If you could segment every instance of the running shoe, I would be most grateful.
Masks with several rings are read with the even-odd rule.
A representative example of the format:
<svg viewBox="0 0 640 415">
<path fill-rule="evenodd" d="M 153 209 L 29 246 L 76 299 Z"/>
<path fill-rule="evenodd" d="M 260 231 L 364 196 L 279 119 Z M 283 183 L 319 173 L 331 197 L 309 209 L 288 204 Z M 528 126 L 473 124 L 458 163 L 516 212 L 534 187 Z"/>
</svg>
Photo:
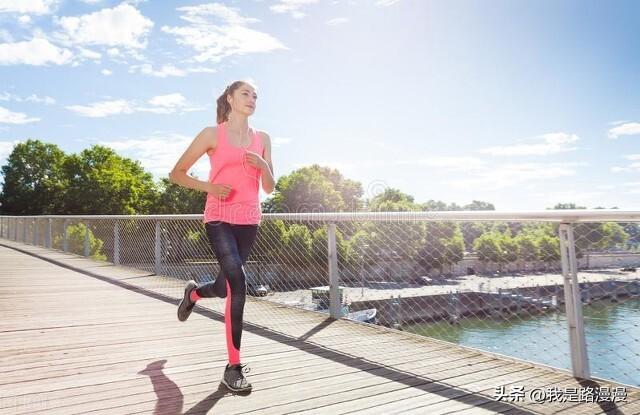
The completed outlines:
<svg viewBox="0 0 640 415">
<path fill-rule="evenodd" d="M 187 282 L 184 291 L 184 295 L 178 306 L 177 314 L 179 321 L 186 321 L 190 315 L 194 306 L 195 306 L 195 302 L 191 301 L 190 297 L 191 293 L 197 286 L 196 282 L 192 280 Z"/>
<path fill-rule="evenodd" d="M 241 365 L 239 364 L 231 366 L 227 364 L 224 374 L 222 382 L 228 389 L 234 392 L 247 392 L 251 390 L 252 386 L 247 380 L 244 375 L 244 374 L 249 372 L 251 370 L 245 365 Z"/>
</svg>

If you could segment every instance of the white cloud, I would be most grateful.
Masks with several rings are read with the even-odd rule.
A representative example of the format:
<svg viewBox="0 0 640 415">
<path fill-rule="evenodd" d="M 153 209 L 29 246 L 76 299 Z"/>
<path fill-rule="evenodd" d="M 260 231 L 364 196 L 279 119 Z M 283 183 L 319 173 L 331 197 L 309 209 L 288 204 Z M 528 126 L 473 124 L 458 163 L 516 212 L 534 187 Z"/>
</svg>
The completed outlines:
<svg viewBox="0 0 640 415">
<path fill-rule="evenodd" d="M 339 18 L 334 18 L 329 20 L 324 23 L 331 26 L 333 26 L 346 23 L 350 20 L 348 18 L 338 17 Z"/>
<path fill-rule="evenodd" d="M 5 164 L 7 158 L 11 153 L 12 152 L 15 145 L 21 142 L 22 141 L 16 140 L 12 141 L 0 141 L 0 166 Z"/>
<path fill-rule="evenodd" d="M 93 103 L 85 106 L 79 105 L 66 106 L 66 108 L 82 116 L 96 118 L 107 117 L 105 116 L 120 114 L 129 114 L 134 112 L 134 109 L 131 103 L 122 99 L 117 100 L 107 101 Z"/>
<path fill-rule="evenodd" d="M 626 172 L 640 172 L 640 162 L 634 162 L 636 163 L 632 163 L 625 167 L 621 167 L 617 166 L 612 167 L 611 170 L 613 173 Z"/>
<path fill-rule="evenodd" d="M 613 184 L 601 185 L 596 186 L 597 189 L 604 190 L 612 190 L 638 187 L 636 188 L 640 189 L 640 181 L 636 182 L 626 182 Z"/>
<path fill-rule="evenodd" d="M 377 6 L 386 7 L 391 6 L 399 2 L 401 0 L 377 0 L 376 3 Z"/>
<path fill-rule="evenodd" d="M 28 117 L 26 114 L 22 113 L 13 112 L 3 107 L 0 107 L 0 123 L 9 124 L 24 124 L 41 121 L 39 118 L 32 117 Z"/>
<path fill-rule="evenodd" d="M 28 14 L 43 15 L 52 13 L 59 3 L 59 0 L 0 0 L 0 13 L 15 13 Z"/>
<path fill-rule="evenodd" d="M 24 99 L 26 101 L 39 103 L 43 103 L 49 105 L 53 104 L 56 102 L 54 98 L 48 96 L 42 97 L 40 97 L 34 94 L 31 95 Z"/>
<path fill-rule="evenodd" d="M 156 96 L 148 100 L 148 103 L 155 106 L 172 107 L 178 107 L 186 105 L 186 100 L 184 96 L 179 93 L 170 94 L 166 95 Z"/>
<path fill-rule="evenodd" d="M 291 142 L 293 140 L 290 138 L 279 137 L 275 137 L 271 139 L 272 147 L 279 147 L 285 144 L 287 144 Z"/>
<path fill-rule="evenodd" d="M 95 60 L 100 60 L 102 55 L 100 53 L 84 48 L 81 47 L 77 49 L 79 49 L 80 55 L 88 59 Z"/>
<path fill-rule="evenodd" d="M 148 100 L 146 105 L 141 105 L 132 100 L 126 100 L 122 99 L 107 101 L 96 102 L 88 105 L 77 105 L 67 106 L 66 108 L 82 116 L 96 118 L 101 118 L 114 115 L 125 114 L 131 114 L 137 112 L 147 112 L 161 114 L 165 114 L 180 113 L 203 110 L 204 108 L 192 106 L 188 104 L 184 96 L 178 93 L 156 96 Z"/>
<path fill-rule="evenodd" d="M 614 173 L 627 172 L 640 172 L 640 154 L 629 154 L 622 157 L 628 160 L 634 161 L 634 162 L 624 167 L 616 166 L 611 167 L 611 171 Z"/>
<path fill-rule="evenodd" d="M 62 28 L 63 32 L 57 34 L 61 41 L 67 41 L 73 44 L 115 46 L 133 49 L 144 49 L 147 44 L 146 37 L 154 25 L 152 21 L 141 14 L 135 7 L 128 4 L 123 3 L 113 8 L 107 8 L 88 14 L 77 17 L 71 17 L 67 16 L 56 19 L 56 23 Z"/>
<path fill-rule="evenodd" d="M 317 3 L 319 0 L 279 0 L 278 3 L 270 6 L 270 10 L 275 13 L 289 13 L 292 17 L 297 18 L 301 18 L 307 15 L 303 12 L 299 10 L 306 5 Z"/>
<path fill-rule="evenodd" d="M 512 156 L 535 155 L 546 155 L 575 150 L 577 148 L 569 145 L 579 140 L 578 136 L 574 134 L 560 133 L 549 133 L 531 138 L 534 140 L 541 140 L 542 142 L 534 144 L 520 144 L 508 146 L 496 146 L 480 149 L 478 152 L 495 156 Z"/>
<path fill-rule="evenodd" d="M 13 43 L 8 43 L 0 44 L 0 65 L 9 65 L 22 64 L 38 66 L 52 64 L 63 65 L 71 62 L 73 56 L 70 50 L 57 47 L 44 38 L 34 38 L 29 41 L 25 41 Z"/>
<path fill-rule="evenodd" d="M 101 69 L 101 73 L 106 76 L 112 75 L 113 72 L 112 71 L 107 69 L 103 69 L 102 71 Z"/>
<path fill-rule="evenodd" d="M 199 66 L 201 67 L 193 67 L 187 68 L 188 73 L 189 72 L 196 73 L 217 73 L 217 70 L 212 68 L 203 67 Z"/>
<path fill-rule="evenodd" d="M 139 160 L 143 167 L 157 177 L 166 177 L 174 166 L 180 156 L 187 148 L 194 138 L 188 136 L 177 134 L 167 134 L 155 133 L 150 137 L 135 139 L 129 139 L 103 140 L 98 143 L 112 148 L 120 154 Z M 209 162 L 207 156 L 203 155 L 188 172 L 197 175 L 200 179 L 206 179 L 210 168 Z"/>
<path fill-rule="evenodd" d="M 23 15 L 18 18 L 18 22 L 21 24 L 26 25 L 30 24 L 32 21 L 31 17 L 28 15 Z"/>
<path fill-rule="evenodd" d="M 476 170 L 484 168 L 486 162 L 476 157 L 462 156 L 431 156 L 433 157 L 422 158 L 417 161 L 395 161 L 390 163 L 395 165 L 400 164 L 417 164 L 432 167 L 445 168 L 451 170 L 465 171 L 472 170 Z"/>
<path fill-rule="evenodd" d="M 0 93 L 0 101 L 30 102 L 41 103 L 49 105 L 53 104 L 56 102 L 54 98 L 48 97 L 50 96 L 40 97 L 35 94 L 33 94 L 25 98 L 21 97 L 17 95 L 6 92 L 2 92 L 4 93 Z"/>
<path fill-rule="evenodd" d="M 193 59 L 198 62 L 211 62 L 216 63 L 228 56 L 270 52 L 280 49 L 287 49 L 280 41 L 268 34 L 248 28 L 247 25 L 259 21 L 255 19 L 242 17 L 236 10 L 218 3 L 195 6 L 181 7 L 176 10 L 183 12 L 181 19 L 187 21 L 189 26 L 173 27 L 165 26 L 161 28 L 163 32 L 175 35 L 178 43 L 192 48 L 198 53 Z"/>
<path fill-rule="evenodd" d="M 239 25 L 243 26 L 252 23 L 259 22 L 260 19 L 243 17 L 237 12 L 237 9 L 231 8 L 219 3 L 211 3 L 194 6 L 187 6 L 178 8 L 177 11 L 185 13 L 180 18 L 194 25 L 199 25 L 208 26 L 210 23 L 209 19 L 213 17 L 217 18 L 229 25 Z"/>
<path fill-rule="evenodd" d="M 470 190 L 468 189 L 496 190 L 528 182 L 543 181 L 577 174 L 573 166 L 586 165 L 584 162 L 571 162 L 569 163 L 510 163 L 503 165 L 492 165 L 480 170 L 474 172 L 472 176 L 448 181 L 448 184 L 456 188 Z"/>
<path fill-rule="evenodd" d="M 609 130 L 608 135 L 609 139 L 615 139 L 622 135 L 640 135 L 640 123 L 634 122 L 629 122 L 631 123 L 626 123 L 613 128 Z"/>
<path fill-rule="evenodd" d="M 86 4 L 93 5 L 101 2 L 103 0 L 81 0 L 82 2 Z"/>
<path fill-rule="evenodd" d="M 5 29 L 0 29 L 0 41 L 4 43 L 10 43 L 14 42 L 14 39 L 10 32 Z"/>
<path fill-rule="evenodd" d="M 625 182 L 607 185 L 600 185 L 595 187 L 599 189 L 606 190 L 615 191 L 617 197 L 621 194 L 640 194 L 640 181 L 635 182 Z"/>
<path fill-rule="evenodd" d="M 140 65 L 132 65 L 130 68 L 130 72 L 139 71 L 144 74 L 153 76 L 161 78 L 165 78 L 169 76 L 179 76 L 181 77 L 186 75 L 187 71 L 178 68 L 170 64 L 162 66 L 159 70 L 154 69 L 151 64 L 144 64 Z"/>
</svg>

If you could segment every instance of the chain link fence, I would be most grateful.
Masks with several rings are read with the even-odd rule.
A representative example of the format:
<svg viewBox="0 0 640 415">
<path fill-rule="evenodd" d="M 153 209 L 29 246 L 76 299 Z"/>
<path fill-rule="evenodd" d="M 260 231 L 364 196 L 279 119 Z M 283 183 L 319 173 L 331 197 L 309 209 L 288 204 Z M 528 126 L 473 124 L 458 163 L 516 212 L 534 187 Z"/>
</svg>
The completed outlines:
<svg viewBox="0 0 640 415">
<path fill-rule="evenodd" d="M 371 324 L 375 324 L 572 371 L 576 376 L 605 378 L 640 387 L 640 247 L 640 213 L 587 210 L 522 213 L 478 212 L 407 212 L 315 214 L 264 214 L 252 252 L 245 264 L 250 307 L 265 301 Z M 72 253 L 184 281 L 193 279 L 200 283 L 214 280 L 220 271 L 208 241 L 201 215 L 155 215 L 147 216 L 80 216 L 0 217 L 0 237 Z M 176 287 L 174 297 L 181 297 L 181 288 Z"/>
</svg>

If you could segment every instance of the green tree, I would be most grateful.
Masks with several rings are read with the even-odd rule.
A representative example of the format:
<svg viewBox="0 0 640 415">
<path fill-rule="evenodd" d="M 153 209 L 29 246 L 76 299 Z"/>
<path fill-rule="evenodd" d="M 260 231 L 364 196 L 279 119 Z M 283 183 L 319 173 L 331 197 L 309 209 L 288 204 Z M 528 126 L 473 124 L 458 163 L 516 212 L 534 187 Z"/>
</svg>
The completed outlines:
<svg viewBox="0 0 640 415">
<path fill-rule="evenodd" d="M 278 219 L 276 220 L 264 220 L 261 224 L 258 230 L 258 235 L 260 244 L 256 244 L 256 250 L 266 261 L 273 263 L 283 262 L 286 258 L 287 254 L 284 247 L 288 246 L 288 228 L 283 220 Z"/>
<path fill-rule="evenodd" d="M 495 206 L 491 203 L 477 200 L 473 200 L 470 204 L 465 205 L 462 210 L 477 211 L 493 211 L 495 210 Z"/>
<path fill-rule="evenodd" d="M 157 201 L 157 194 L 151 174 L 144 171 L 139 162 L 121 157 L 108 147 L 95 145 L 88 149 L 84 150 L 78 155 L 73 155 L 66 158 L 64 165 L 66 192 L 63 214 L 149 214 Z"/>
<path fill-rule="evenodd" d="M 480 261 L 486 264 L 491 262 L 495 263 L 499 263 L 501 258 L 500 235 L 495 232 L 488 232 L 490 233 L 485 233 L 478 237 L 474 242 L 474 250 L 477 254 Z"/>
<path fill-rule="evenodd" d="M 637 250 L 640 246 L 640 224 L 632 222 L 626 223 L 622 225 L 625 232 L 628 236 L 626 249 L 633 249 Z"/>
<path fill-rule="evenodd" d="M 536 261 L 539 256 L 539 251 L 534 237 L 528 234 L 523 234 L 521 233 L 514 238 L 519 248 L 519 253 L 520 259 L 526 263 L 527 262 Z"/>
<path fill-rule="evenodd" d="M 89 255 L 91 259 L 106 261 L 107 257 L 102 251 L 104 242 L 96 237 L 95 236 L 92 230 L 82 223 L 71 225 L 67 226 L 67 235 L 68 251 L 80 255 L 84 255 L 84 247 L 85 235 L 88 229 L 89 243 Z M 63 235 L 58 235 L 53 238 L 53 242 L 52 246 L 56 249 L 63 249 Z"/>
<path fill-rule="evenodd" d="M 512 238 L 510 233 L 505 233 L 500 240 L 500 247 L 503 254 L 502 262 L 509 263 L 513 262 L 517 260 L 519 256 L 519 245 L 517 241 L 513 238 Z"/>
<path fill-rule="evenodd" d="M 428 272 L 433 269 L 443 270 L 445 266 L 450 266 L 462 260 L 464 252 L 464 242 L 462 233 L 458 225 L 453 222 L 427 222 L 425 226 L 425 236 L 423 245 L 419 252 L 417 259 L 418 265 Z"/>
<path fill-rule="evenodd" d="M 152 211 L 158 214 L 198 214 L 203 212 L 206 199 L 206 193 L 172 183 L 166 178 L 161 178 L 159 185 L 159 194 L 156 205 Z"/>
<path fill-rule="evenodd" d="M 312 256 L 314 265 L 326 266 L 328 262 L 328 233 L 327 226 L 325 225 L 318 228 L 312 233 Z M 336 248 L 338 256 L 338 263 L 342 265 L 347 265 L 351 259 L 352 253 L 350 252 L 351 248 L 338 227 L 336 227 Z"/>
<path fill-rule="evenodd" d="M 421 205 L 415 203 L 413 197 L 395 188 L 385 188 L 383 192 L 375 196 L 368 201 L 368 206 L 370 211 L 379 212 L 393 212 L 416 211 L 421 210 Z"/>
<path fill-rule="evenodd" d="M 560 242 L 558 237 L 553 237 L 545 235 L 541 235 L 537 241 L 538 248 L 539 254 L 539 259 L 546 263 L 560 260 Z"/>
<path fill-rule="evenodd" d="M 308 266 L 312 258 L 311 252 L 312 246 L 312 237 L 308 228 L 303 225 L 294 223 L 288 227 L 286 238 L 287 260 L 292 264 L 298 266 Z"/>
<path fill-rule="evenodd" d="M 407 259 L 417 260 L 425 242 L 425 223 L 420 221 L 412 221 L 398 222 L 391 220 L 387 221 L 368 222 L 363 225 L 363 229 L 368 231 L 372 249 L 379 255 L 393 251 Z M 381 193 L 372 198 L 369 202 L 369 210 L 379 212 L 397 212 L 420 211 L 420 205 L 413 202 L 413 197 L 394 188 L 387 188 Z"/>
<path fill-rule="evenodd" d="M 329 167 L 321 166 L 315 164 L 310 168 L 316 169 L 333 184 L 334 189 L 339 192 L 340 195 L 344 204 L 344 210 L 349 211 L 358 211 L 362 210 L 364 202 L 361 199 L 363 195 L 363 191 L 361 183 L 356 181 L 345 178 L 337 169 L 333 169 Z"/>
<path fill-rule="evenodd" d="M 297 170 L 288 175 L 283 176 L 278 179 L 273 196 L 262 204 L 265 212 L 275 213 L 286 212 L 328 212 L 359 209 L 363 203 L 359 200 L 362 195 L 362 186 L 357 182 L 346 179 L 336 170 L 314 164 Z"/>
<path fill-rule="evenodd" d="M 490 224 L 485 222 L 461 222 L 459 226 L 462 233 L 463 237 L 464 244 L 467 251 L 473 251 L 474 242 L 478 237 L 484 233 L 489 231 Z"/>
<path fill-rule="evenodd" d="M 0 209 L 3 213 L 27 215 L 52 214 L 59 213 L 59 208 L 63 202 L 64 186 L 62 175 L 62 166 L 66 156 L 62 150 L 54 144 L 49 144 L 36 140 L 29 139 L 24 143 L 20 143 L 15 146 L 8 158 L 7 162 L 2 168 L 2 174 L 4 178 L 4 183 L 0 197 Z"/>
<path fill-rule="evenodd" d="M 615 248 L 622 248 L 629 239 L 629 235 L 621 225 L 617 223 L 611 222 L 606 222 L 601 224 L 601 231 L 602 237 L 600 241 L 598 241 L 598 248 L 602 250 L 607 250 Z"/>
</svg>

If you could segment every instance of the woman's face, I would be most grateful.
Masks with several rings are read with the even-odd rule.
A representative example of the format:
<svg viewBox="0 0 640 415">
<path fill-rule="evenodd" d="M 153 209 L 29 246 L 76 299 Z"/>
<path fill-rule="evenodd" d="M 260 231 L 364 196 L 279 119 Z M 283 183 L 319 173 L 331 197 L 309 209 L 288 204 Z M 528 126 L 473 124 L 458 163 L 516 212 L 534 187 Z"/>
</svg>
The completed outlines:
<svg viewBox="0 0 640 415">
<path fill-rule="evenodd" d="M 241 113 L 247 116 L 251 115 L 255 112 L 257 100 L 257 95 L 254 88 L 246 84 L 242 84 L 239 88 L 234 91 L 231 97 L 228 97 L 232 110 L 237 113 Z"/>
</svg>

